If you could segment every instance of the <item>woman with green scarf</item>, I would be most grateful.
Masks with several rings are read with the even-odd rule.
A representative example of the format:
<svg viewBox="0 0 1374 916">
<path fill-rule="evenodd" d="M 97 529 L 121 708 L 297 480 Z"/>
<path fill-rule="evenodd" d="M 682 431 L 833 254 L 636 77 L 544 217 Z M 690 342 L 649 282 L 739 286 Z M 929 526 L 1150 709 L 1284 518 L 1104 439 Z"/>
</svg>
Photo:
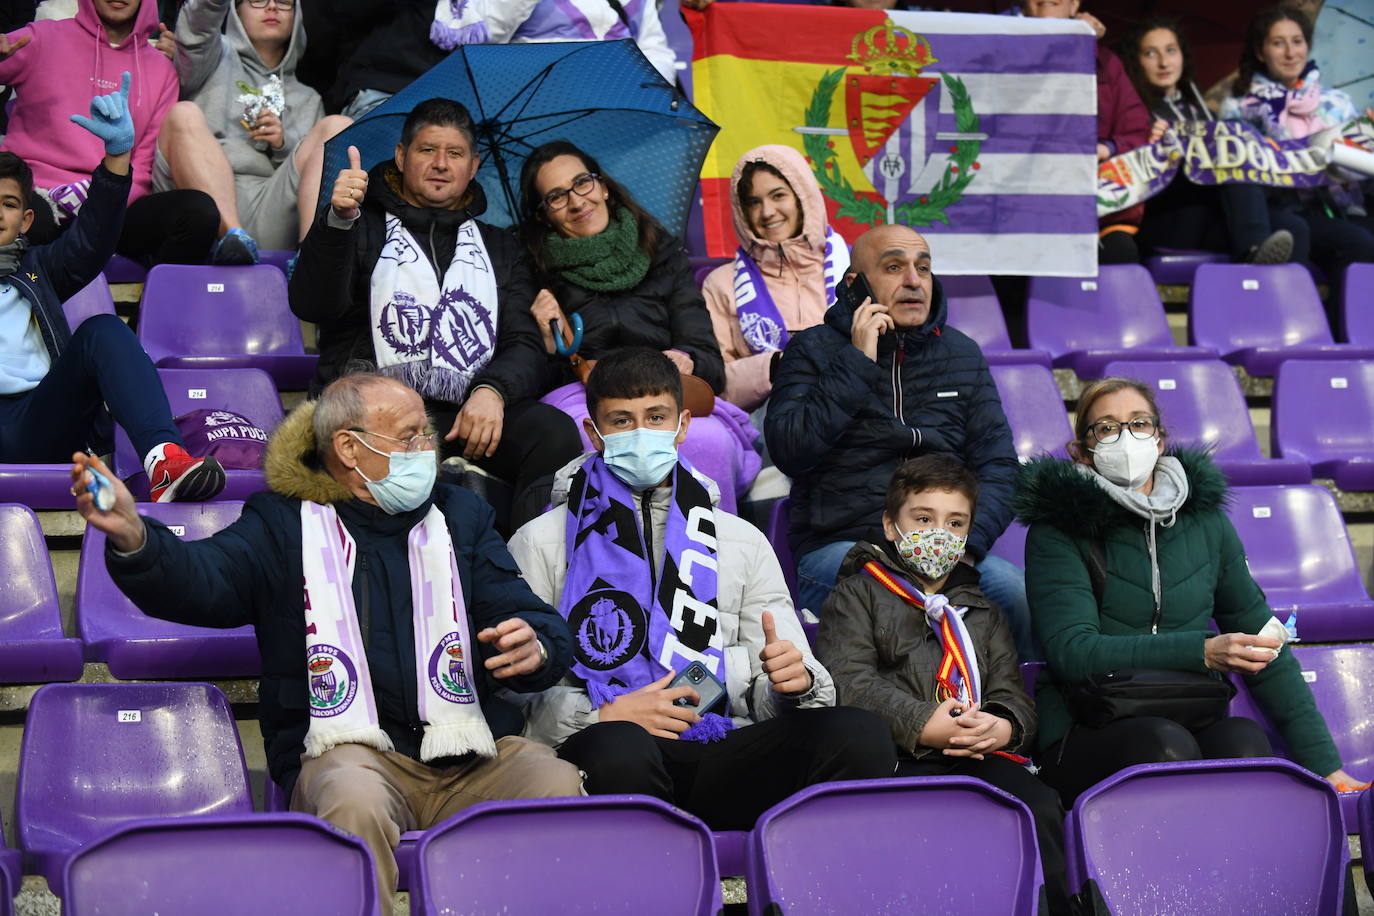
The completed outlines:
<svg viewBox="0 0 1374 916">
<path fill-rule="evenodd" d="M 593 360 L 624 346 L 647 346 L 665 353 L 683 373 L 702 378 L 718 395 L 724 388 L 724 366 L 708 312 L 683 247 L 586 153 L 567 141 L 554 141 L 535 149 L 525 161 L 521 174 L 522 212 L 521 236 L 531 253 L 542 288 L 531 309 L 551 359 L 555 389 L 543 398 L 580 421 L 586 417 L 585 397 L 566 357 L 557 355 L 550 322 L 562 312 L 565 316 L 580 315 L 585 329 L 578 355 Z M 745 415 L 718 397 L 711 417 L 694 418 L 680 453 L 695 467 L 715 480 L 720 490 L 721 508 L 732 512 L 757 473 L 761 462 L 752 444 L 757 435 Z M 593 446 L 585 427 L 582 436 L 589 451 Z"/>
</svg>

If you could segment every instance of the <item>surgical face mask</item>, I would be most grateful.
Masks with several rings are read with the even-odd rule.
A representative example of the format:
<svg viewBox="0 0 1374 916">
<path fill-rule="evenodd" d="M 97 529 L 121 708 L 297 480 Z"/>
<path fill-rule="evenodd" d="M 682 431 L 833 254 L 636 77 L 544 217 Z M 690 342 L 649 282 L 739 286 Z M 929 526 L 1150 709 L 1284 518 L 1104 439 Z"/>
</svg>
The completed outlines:
<svg viewBox="0 0 1374 916">
<path fill-rule="evenodd" d="M 353 468 L 363 479 L 368 490 L 383 511 L 393 515 L 410 511 L 420 506 L 431 495 L 437 475 L 437 460 L 432 450 L 382 452 L 369 444 L 355 432 L 350 431 L 366 448 L 378 454 L 386 455 L 390 461 L 387 476 L 375 481 L 370 479 L 357 467 Z"/>
<path fill-rule="evenodd" d="M 966 543 L 966 537 L 958 535 L 944 528 L 937 527 L 921 530 L 914 530 L 902 535 L 895 545 L 898 554 L 909 569 L 923 579 L 933 582 L 943 579 L 952 571 L 963 555 Z"/>
<path fill-rule="evenodd" d="M 607 467 L 617 478 L 636 491 L 646 490 L 662 483 L 678 460 L 676 439 L 681 427 L 680 417 L 678 427 L 672 430 L 641 427 L 623 432 L 603 434 L 593 425 L 604 444 L 602 458 Z"/>
<path fill-rule="evenodd" d="M 1149 479 L 1159 458 L 1158 441 L 1157 435 L 1143 440 L 1124 432 L 1115 441 L 1099 445 L 1091 450 L 1094 466 L 1098 473 L 1113 484 L 1130 489 L 1138 489 Z"/>
</svg>

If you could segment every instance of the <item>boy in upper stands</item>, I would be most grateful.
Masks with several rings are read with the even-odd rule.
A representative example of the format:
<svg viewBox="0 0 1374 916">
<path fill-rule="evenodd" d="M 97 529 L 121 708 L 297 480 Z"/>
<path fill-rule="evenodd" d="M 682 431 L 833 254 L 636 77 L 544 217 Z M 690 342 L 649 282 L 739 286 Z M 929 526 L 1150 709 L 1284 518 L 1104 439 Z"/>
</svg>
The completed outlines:
<svg viewBox="0 0 1374 916">
<path fill-rule="evenodd" d="M 134 145 L 134 128 L 127 104 L 131 76 L 125 72 L 119 91 L 92 99 L 89 118 L 75 114 L 70 119 L 103 141 L 105 156 L 90 177 L 88 195 L 69 229 L 50 244 L 31 246 L 24 234 L 34 222 L 32 170 L 13 152 L 0 152 L 0 463 L 61 463 L 77 450 L 107 451 L 111 442 L 96 432 L 106 405 L 143 457 L 154 502 L 208 500 L 224 487 L 225 473 L 213 457 L 197 459 L 186 453 L 158 374 L 130 328 L 113 314 L 90 317 L 72 332 L 61 304 L 96 278 L 111 256 L 122 227 L 131 178 L 130 151 Z"/>
<path fill-rule="evenodd" d="M 758 528 L 717 508 L 718 492 L 677 458 L 692 417 L 682 407 L 681 375 L 671 359 L 652 349 L 632 346 L 600 359 L 587 382 L 587 433 L 598 450 L 567 465 L 555 480 L 553 509 L 523 526 L 511 541 L 511 551 L 534 593 L 560 610 L 574 635 L 574 662 L 568 679 L 540 694 L 517 697 L 526 707 L 528 737 L 545 742 L 587 774 L 586 790 L 593 794 L 647 793 L 686 809 L 716 829 L 749 829 L 761 812 L 805 786 L 824 781 L 891 776 L 895 756 L 880 719 L 862 710 L 835 708 L 832 678 L 810 653 L 773 550 Z M 693 708 L 712 692 L 714 678 L 725 686 L 720 706 L 699 712 Z M 671 686 L 676 676 L 695 668 L 695 685 Z"/>
<path fill-rule="evenodd" d="M 928 453 L 900 465 L 889 484 L 882 521 L 884 540 L 856 543 L 842 562 L 839 583 L 824 603 L 816 652 L 832 673 L 841 702 L 878 713 L 887 723 L 897 748 L 897 776 L 966 775 L 979 778 L 1025 801 L 1034 816 L 1051 912 L 1068 912 L 1063 839 L 1063 812 L 1056 792 L 1032 774 L 1014 753 L 1032 745 L 1037 721 L 1034 705 L 1021 680 L 1015 643 L 1004 615 L 981 592 L 977 568 L 960 562 L 976 510 L 979 484 L 976 474 L 949 455 Z"/>
</svg>

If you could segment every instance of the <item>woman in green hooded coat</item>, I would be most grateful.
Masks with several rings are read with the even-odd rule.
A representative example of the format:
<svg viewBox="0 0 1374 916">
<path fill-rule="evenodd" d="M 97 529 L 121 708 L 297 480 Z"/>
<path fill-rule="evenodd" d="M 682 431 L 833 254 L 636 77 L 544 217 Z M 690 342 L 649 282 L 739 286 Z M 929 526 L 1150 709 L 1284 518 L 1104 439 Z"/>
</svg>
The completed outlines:
<svg viewBox="0 0 1374 916">
<path fill-rule="evenodd" d="M 1029 528 L 1026 545 L 1026 580 L 1034 627 L 1049 665 L 1037 689 L 1041 777 L 1061 792 L 1066 808 L 1085 789 L 1126 766 L 1163 761 L 1272 756 L 1269 740 L 1254 720 L 1232 716 L 1195 732 L 1162 716 L 1122 718 L 1096 729 L 1073 721 L 1063 688 L 1095 673 L 1123 669 L 1164 669 L 1227 676 L 1239 672 L 1299 763 L 1343 789 L 1358 785 L 1345 773 L 1331 736 L 1260 588 L 1249 574 L 1242 545 L 1224 510 L 1227 489 L 1222 474 L 1202 451 L 1165 450 L 1166 434 L 1150 387 L 1132 380 L 1108 377 L 1085 388 L 1076 410 L 1075 441 L 1068 445 L 1073 461 L 1041 457 L 1021 467 L 1014 503 L 1019 517 Z"/>
</svg>

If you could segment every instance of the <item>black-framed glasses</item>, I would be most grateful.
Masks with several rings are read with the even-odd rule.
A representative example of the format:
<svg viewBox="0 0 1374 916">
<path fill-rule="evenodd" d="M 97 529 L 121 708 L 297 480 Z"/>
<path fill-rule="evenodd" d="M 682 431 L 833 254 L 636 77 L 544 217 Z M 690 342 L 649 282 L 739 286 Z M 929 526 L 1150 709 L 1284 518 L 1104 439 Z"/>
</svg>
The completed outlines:
<svg viewBox="0 0 1374 916">
<path fill-rule="evenodd" d="M 295 4 L 295 0 L 239 0 L 256 9 L 262 9 L 267 7 L 271 3 L 281 10 L 290 10 L 294 8 Z"/>
<path fill-rule="evenodd" d="M 364 434 L 404 444 L 403 451 L 408 453 L 436 449 L 438 444 L 439 436 L 437 432 L 422 434 L 403 439 L 355 427 L 348 430 L 351 432 Z"/>
<path fill-rule="evenodd" d="M 1158 427 L 1158 416 L 1137 416 L 1123 423 L 1106 419 L 1097 421 L 1088 427 L 1097 442 L 1101 444 L 1111 444 L 1119 438 L 1123 428 L 1128 429 L 1132 437 L 1141 440 L 1152 438 L 1156 434 Z"/>
<path fill-rule="evenodd" d="M 562 210 L 568 205 L 570 192 L 585 198 L 591 193 L 600 179 L 599 175 L 595 173 L 583 173 L 575 177 L 570 188 L 562 188 L 554 189 L 544 196 L 540 205 L 549 212 Z"/>
</svg>

